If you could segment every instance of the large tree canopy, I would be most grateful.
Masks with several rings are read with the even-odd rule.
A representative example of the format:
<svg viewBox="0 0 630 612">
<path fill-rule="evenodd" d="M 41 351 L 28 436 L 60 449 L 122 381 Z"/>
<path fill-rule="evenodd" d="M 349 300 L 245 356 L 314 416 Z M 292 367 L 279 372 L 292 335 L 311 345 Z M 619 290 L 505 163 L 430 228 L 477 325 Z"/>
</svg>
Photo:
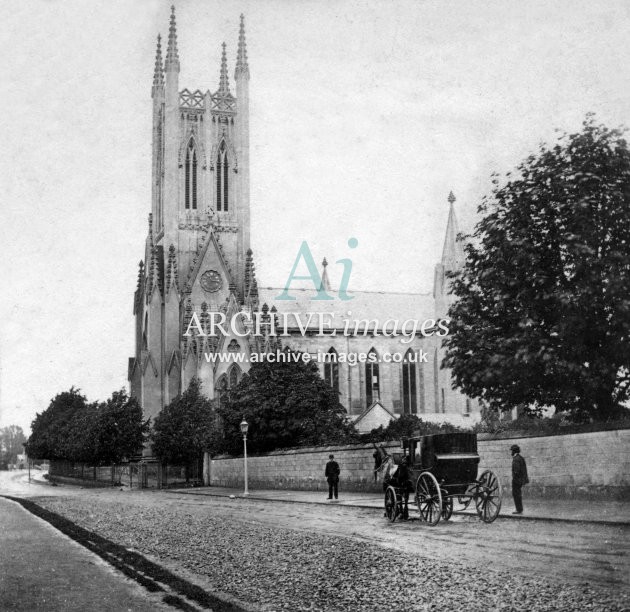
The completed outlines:
<svg viewBox="0 0 630 612">
<path fill-rule="evenodd" d="M 345 440 L 355 432 L 353 426 L 346 423 L 345 410 L 339 401 L 337 393 L 321 377 L 314 362 L 305 363 L 294 353 L 296 358 L 283 363 L 265 361 L 254 363 L 236 387 L 230 390 L 228 397 L 222 400 L 218 411 L 222 421 L 224 436 L 223 451 L 235 454 L 242 452 L 243 444 L 239 424 L 244 417 L 249 424 L 248 447 L 254 452 L 265 452 L 280 448 L 327 443 Z"/>
<path fill-rule="evenodd" d="M 82 453 L 79 447 L 85 432 L 85 422 L 90 420 L 93 410 L 88 405 L 87 400 L 79 391 L 73 387 L 69 391 L 60 393 L 52 399 L 47 409 L 37 415 L 31 425 L 32 432 L 27 444 L 27 450 L 29 457 L 36 459 L 59 459 L 80 460 Z"/>
<path fill-rule="evenodd" d="M 171 464 L 187 465 L 201 458 L 204 451 L 209 450 L 210 442 L 212 438 L 216 419 L 212 401 L 203 395 L 201 381 L 195 377 L 191 381 L 186 391 L 161 410 L 154 421 L 152 434 L 153 452 L 162 461 Z"/>
<path fill-rule="evenodd" d="M 549 405 L 580 418 L 608 419 L 615 414 L 629 395 L 630 370 L 630 152 L 621 132 L 597 125 L 589 115 L 580 133 L 562 136 L 553 147 L 542 145 L 538 153 L 527 158 L 501 187 L 495 178 L 493 193 L 478 207 L 482 217 L 466 247 L 467 259 L 463 272 L 453 278 L 453 291 L 458 299 L 450 310 L 451 322 L 444 365 L 452 368 L 455 384 L 470 396 L 479 398 L 502 410 L 525 404 L 535 410 Z"/>
<path fill-rule="evenodd" d="M 145 439 L 149 431 L 149 420 L 143 420 L 142 409 L 137 400 L 128 396 L 126 391 L 123 389 L 115 393 L 104 403 L 99 404 L 91 441 L 96 462 L 103 464 L 119 463 L 141 453 Z"/>
<path fill-rule="evenodd" d="M 52 399 L 47 409 L 37 415 L 31 426 L 32 432 L 27 444 L 27 450 L 29 457 L 37 459 L 61 459 L 98 464 L 117 463 L 140 452 L 148 429 L 148 422 L 143 422 L 141 409 L 136 400 L 128 397 L 124 390 L 113 393 L 111 398 L 103 403 L 88 403 L 85 397 L 74 387 Z"/>
</svg>

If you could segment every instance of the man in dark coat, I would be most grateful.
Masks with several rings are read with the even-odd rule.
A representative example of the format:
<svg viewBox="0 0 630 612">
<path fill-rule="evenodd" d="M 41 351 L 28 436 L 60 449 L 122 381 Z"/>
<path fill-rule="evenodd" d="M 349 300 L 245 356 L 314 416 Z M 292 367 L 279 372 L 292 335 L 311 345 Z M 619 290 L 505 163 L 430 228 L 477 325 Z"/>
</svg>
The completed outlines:
<svg viewBox="0 0 630 612">
<path fill-rule="evenodd" d="M 328 500 L 333 499 L 333 493 L 335 499 L 338 499 L 338 487 L 340 468 L 338 464 L 334 459 L 334 455 L 330 454 L 329 457 L 329 461 L 326 465 L 325 472 L 325 476 L 328 482 L 329 490 Z"/>
<path fill-rule="evenodd" d="M 510 449 L 513 457 L 512 466 L 512 491 L 515 507 L 515 512 L 512 514 L 522 514 L 523 510 L 522 495 L 522 486 L 529 483 L 525 459 L 520 454 L 520 447 L 517 445 L 512 445 Z"/>
</svg>

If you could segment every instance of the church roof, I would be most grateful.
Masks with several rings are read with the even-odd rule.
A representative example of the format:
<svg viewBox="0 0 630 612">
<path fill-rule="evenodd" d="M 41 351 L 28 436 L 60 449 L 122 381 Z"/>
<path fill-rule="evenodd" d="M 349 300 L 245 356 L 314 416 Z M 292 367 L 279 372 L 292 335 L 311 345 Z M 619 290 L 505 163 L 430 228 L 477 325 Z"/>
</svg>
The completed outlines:
<svg viewBox="0 0 630 612">
<path fill-rule="evenodd" d="M 399 326 L 409 319 L 423 320 L 435 318 L 435 308 L 432 293 L 407 293 L 364 291 L 350 291 L 349 295 L 353 296 L 353 300 L 343 301 L 337 299 L 334 292 L 328 292 L 336 298 L 332 301 L 313 300 L 317 293 L 314 288 L 304 289 L 289 289 L 289 295 L 295 297 L 295 301 L 274 299 L 282 293 L 283 288 L 259 288 L 259 305 L 266 304 L 271 308 L 275 306 L 279 313 L 333 312 L 333 323 L 335 328 L 341 329 L 347 320 L 377 319 L 380 327 L 389 319 L 399 320 Z M 315 330 L 319 325 L 319 321 L 314 316 L 309 327 Z M 289 324 L 294 321 L 289 318 Z"/>
</svg>

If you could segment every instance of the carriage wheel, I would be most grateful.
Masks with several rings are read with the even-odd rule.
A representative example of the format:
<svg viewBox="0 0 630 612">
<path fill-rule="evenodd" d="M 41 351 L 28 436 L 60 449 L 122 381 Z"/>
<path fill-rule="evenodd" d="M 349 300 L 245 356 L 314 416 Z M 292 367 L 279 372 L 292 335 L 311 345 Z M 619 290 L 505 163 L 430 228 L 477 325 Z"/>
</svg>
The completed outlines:
<svg viewBox="0 0 630 612">
<path fill-rule="evenodd" d="M 447 521 L 451 518 L 453 511 L 453 497 L 443 497 L 441 517 L 442 519 Z"/>
<path fill-rule="evenodd" d="M 396 491 L 393 486 L 388 486 L 385 493 L 385 513 L 388 520 L 393 523 L 396 519 L 399 513 L 399 505 L 397 497 Z"/>
<path fill-rule="evenodd" d="M 422 472 L 418 478 L 416 484 L 416 501 L 422 520 L 433 526 L 440 521 L 442 509 L 442 495 L 436 478 L 429 472 Z"/>
<path fill-rule="evenodd" d="M 486 470 L 480 476 L 474 497 L 477 514 L 483 522 L 490 523 L 496 519 L 500 512 L 502 499 L 502 488 L 498 478 L 491 470 Z"/>
</svg>

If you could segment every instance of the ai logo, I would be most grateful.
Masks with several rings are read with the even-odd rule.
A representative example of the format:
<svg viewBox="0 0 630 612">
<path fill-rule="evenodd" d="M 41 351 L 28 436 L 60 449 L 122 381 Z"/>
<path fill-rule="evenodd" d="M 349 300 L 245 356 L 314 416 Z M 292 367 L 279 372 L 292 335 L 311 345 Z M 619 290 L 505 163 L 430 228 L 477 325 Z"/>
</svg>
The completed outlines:
<svg viewBox="0 0 630 612">
<path fill-rule="evenodd" d="M 317 293 L 313 299 L 322 301 L 326 300 L 331 301 L 335 298 L 329 295 L 324 289 L 321 277 L 318 270 L 309 247 L 307 241 L 303 241 L 297 255 L 292 269 L 290 273 L 282 293 L 273 299 L 280 300 L 294 301 L 297 299 L 289 294 L 290 285 L 294 279 L 301 280 L 311 280 Z M 354 296 L 348 295 L 347 290 L 352 268 L 352 260 L 347 258 L 334 262 L 343 266 L 343 273 L 338 294 L 339 299 L 345 301 L 352 300 Z M 303 260 L 308 270 L 308 275 L 304 276 L 295 274 L 301 260 Z M 355 249 L 358 245 L 358 240 L 353 237 L 348 240 L 348 245 L 351 249 Z"/>
</svg>

